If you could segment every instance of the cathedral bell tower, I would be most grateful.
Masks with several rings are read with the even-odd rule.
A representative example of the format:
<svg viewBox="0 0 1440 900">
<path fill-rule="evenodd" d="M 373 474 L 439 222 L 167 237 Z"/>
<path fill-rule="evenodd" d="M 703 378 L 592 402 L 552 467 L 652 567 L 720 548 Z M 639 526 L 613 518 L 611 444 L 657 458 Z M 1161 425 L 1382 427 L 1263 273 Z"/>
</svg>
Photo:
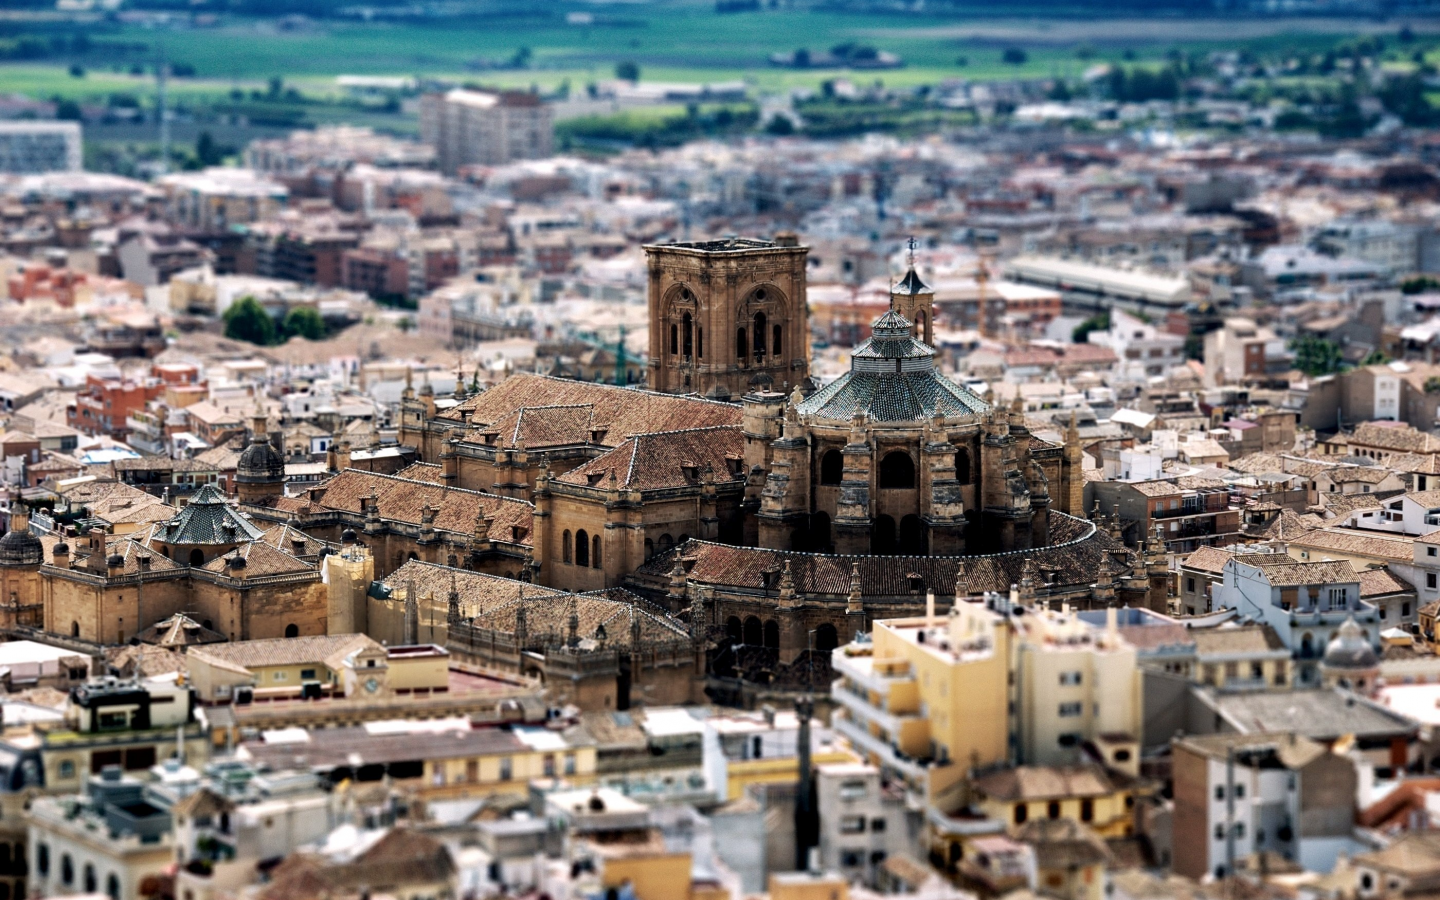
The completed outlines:
<svg viewBox="0 0 1440 900">
<path fill-rule="evenodd" d="M 696 393 L 716 399 L 738 398 L 755 389 L 770 389 L 786 393 L 808 377 L 809 345 L 806 274 L 808 248 L 801 247 L 795 234 L 783 233 L 770 240 L 736 238 L 645 246 L 649 272 L 648 302 L 650 347 L 649 388 L 672 393 Z"/>
<path fill-rule="evenodd" d="M 916 271 L 914 254 L 916 243 L 913 237 L 909 241 L 909 252 L 907 256 L 907 272 L 900 282 L 892 287 L 890 294 L 890 308 L 912 323 L 912 336 L 933 348 L 934 291 L 920 279 Z"/>
</svg>

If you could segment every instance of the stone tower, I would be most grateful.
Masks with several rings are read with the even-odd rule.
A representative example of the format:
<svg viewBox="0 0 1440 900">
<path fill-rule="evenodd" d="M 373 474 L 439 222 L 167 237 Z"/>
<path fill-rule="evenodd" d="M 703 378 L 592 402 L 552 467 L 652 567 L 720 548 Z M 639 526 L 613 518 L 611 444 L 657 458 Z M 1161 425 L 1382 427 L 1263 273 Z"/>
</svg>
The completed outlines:
<svg viewBox="0 0 1440 900">
<path fill-rule="evenodd" d="M 912 323 L 912 335 L 933 348 L 934 291 L 920 279 L 915 269 L 914 252 L 915 241 L 911 238 L 907 272 L 900 282 L 892 287 L 890 293 L 890 308 Z"/>
<path fill-rule="evenodd" d="M 242 503 L 257 503 L 282 496 L 284 492 L 285 474 L 285 461 L 271 441 L 267 431 L 266 417 L 257 400 L 257 409 L 252 421 L 252 433 L 250 442 L 238 459 L 235 480 L 237 496 Z"/>
<path fill-rule="evenodd" d="M 778 234 L 774 240 L 732 239 L 645 246 L 649 271 L 648 297 L 650 350 L 649 387 L 655 391 L 697 394 L 719 399 L 737 398 L 753 390 L 768 387 L 785 392 L 808 377 L 809 341 L 806 281 L 807 251 L 793 234 Z"/>
</svg>

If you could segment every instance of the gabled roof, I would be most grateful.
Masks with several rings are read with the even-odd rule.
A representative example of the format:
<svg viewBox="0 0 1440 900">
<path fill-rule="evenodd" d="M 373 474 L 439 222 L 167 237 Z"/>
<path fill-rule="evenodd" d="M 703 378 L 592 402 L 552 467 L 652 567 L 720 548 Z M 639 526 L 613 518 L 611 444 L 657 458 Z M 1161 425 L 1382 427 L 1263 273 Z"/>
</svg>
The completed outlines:
<svg viewBox="0 0 1440 900">
<path fill-rule="evenodd" d="M 533 374 L 516 374 L 438 415 L 441 420 L 459 421 L 468 410 L 472 426 L 490 426 L 509 418 L 524 407 L 589 407 L 591 427 L 605 430 L 598 442 L 611 447 L 637 433 L 721 425 L 739 425 L 742 411 L 738 405 L 615 386 L 597 384 Z"/>
<path fill-rule="evenodd" d="M 434 511 L 433 527 L 436 531 L 472 535 L 479 512 L 490 520 L 489 533 L 492 540 L 529 546 L 533 519 L 534 505 L 526 501 L 354 469 L 346 469 L 312 489 L 319 497 L 309 505 L 359 514 L 362 501 L 374 496 L 381 519 L 412 524 L 420 524 L 424 506 L 429 505 Z"/>
<path fill-rule="evenodd" d="M 732 461 L 743 461 L 744 437 L 739 426 L 718 426 L 708 428 L 635 435 L 614 449 L 556 478 L 558 482 L 583 486 L 609 487 L 611 473 L 615 478 L 615 488 L 622 490 L 653 490 L 699 485 L 707 476 L 707 470 L 715 482 L 743 481 L 745 477 L 743 466 L 732 466 Z"/>
<path fill-rule="evenodd" d="M 248 670 L 259 668 L 317 663 L 323 663 L 333 670 L 338 670 L 347 656 L 361 649 L 382 646 L 364 634 L 349 634 L 253 640 L 208 645 L 191 649 L 187 655 L 192 658 L 207 661 L 215 661 Z"/>
</svg>

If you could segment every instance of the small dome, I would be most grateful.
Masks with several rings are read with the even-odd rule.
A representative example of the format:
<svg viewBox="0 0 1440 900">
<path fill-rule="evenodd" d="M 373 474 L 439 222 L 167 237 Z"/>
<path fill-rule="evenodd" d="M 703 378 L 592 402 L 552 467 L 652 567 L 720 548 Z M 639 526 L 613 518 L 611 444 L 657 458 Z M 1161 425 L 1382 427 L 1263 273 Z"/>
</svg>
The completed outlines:
<svg viewBox="0 0 1440 900">
<path fill-rule="evenodd" d="M 1351 616 L 1341 627 L 1336 637 L 1327 646 L 1322 659 L 1322 666 L 1332 669 L 1375 669 L 1378 665 L 1378 657 L 1358 624 Z"/>
<path fill-rule="evenodd" d="M 61 541 L 54 546 L 53 553 L 60 555 L 68 555 L 70 551 L 69 545 L 65 542 Z"/>
<path fill-rule="evenodd" d="M 241 454 L 237 462 L 236 473 L 236 483 L 277 483 L 285 481 L 285 465 L 282 457 L 262 434 L 257 434 Z"/>
<path fill-rule="evenodd" d="M 353 544 L 356 542 L 357 538 L 356 532 L 351 528 L 347 528 L 342 531 L 341 538 L 342 544 Z"/>
<path fill-rule="evenodd" d="M 246 567 L 246 561 L 244 557 L 237 555 L 227 558 L 227 565 L 232 569 L 242 569 Z"/>
<path fill-rule="evenodd" d="M 10 531 L 0 538 L 0 566 L 38 566 L 43 560 L 43 546 L 38 538 L 27 530 L 22 531 Z"/>
<path fill-rule="evenodd" d="M 107 558 L 107 566 L 116 568 L 124 566 L 124 557 L 118 554 L 114 554 Z"/>
</svg>

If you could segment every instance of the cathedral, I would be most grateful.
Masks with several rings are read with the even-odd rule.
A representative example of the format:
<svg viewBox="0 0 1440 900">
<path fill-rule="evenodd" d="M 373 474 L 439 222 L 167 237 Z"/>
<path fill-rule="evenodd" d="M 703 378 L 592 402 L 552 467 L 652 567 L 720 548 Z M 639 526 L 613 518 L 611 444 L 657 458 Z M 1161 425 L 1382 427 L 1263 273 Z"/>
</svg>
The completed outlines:
<svg viewBox="0 0 1440 900">
<path fill-rule="evenodd" d="M 1037 436 L 1020 408 L 999 409 L 943 374 L 934 344 L 933 293 L 911 265 L 842 376 L 818 387 L 810 376 L 805 249 L 792 234 L 772 240 L 738 239 L 648 246 L 650 347 L 647 390 L 521 373 L 483 391 L 438 397 L 428 385 L 404 389 L 396 422 L 399 452 L 385 455 L 332 443 L 328 478 L 297 493 L 285 493 L 284 463 L 260 417 L 237 465 L 235 503 L 207 487 L 171 519 L 125 537 L 92 533 L 73 550 L 56 534 L 42 547 L 20 528 L 0 542 L 0 589 L 8 594 L 10 623 L 42 620 L 47 630 L 99 643 L 118 643 L 176 612 L 195 612 L 207 627 L 232 639 L 355 630 L 384 621 L 397 639 L 445 642 L 457 657 L 493 665 L 539 660 L 572 683 L 582 669 L 605 704 L 624 705 L 633 684 L 677 702 L 702 698 L 705 670 L 754 684 L 804 686 L 828 670 L 828 651 L 877 619 L 918 614 L 932 592 L 941 608 L 980 592 L 1017 590 L 1025 602 L 1087 607 L 1134 603 L 1164 610 L 1168 577 L 1161 554 L 1126 550 L 1115 523 L 1083 519 L 1081 448 L 1074 425 L 1056 442 Z"/>
</svg>

